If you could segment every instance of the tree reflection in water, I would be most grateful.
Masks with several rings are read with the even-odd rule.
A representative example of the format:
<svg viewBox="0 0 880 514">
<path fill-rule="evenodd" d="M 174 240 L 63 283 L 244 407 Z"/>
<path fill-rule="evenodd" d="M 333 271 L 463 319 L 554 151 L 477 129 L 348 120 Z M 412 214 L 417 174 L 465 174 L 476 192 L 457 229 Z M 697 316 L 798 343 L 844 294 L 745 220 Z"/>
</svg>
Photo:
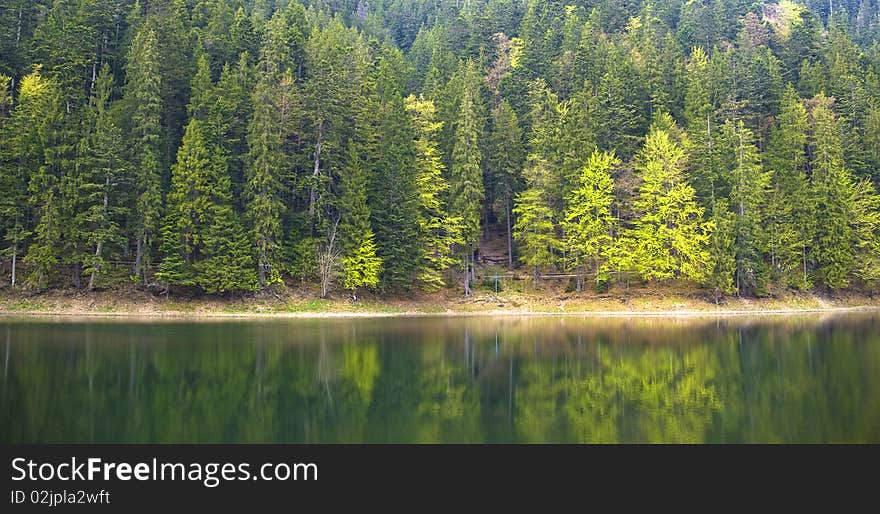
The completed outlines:
<svg viewBox="0 0 880 514">
<path fill-rule="evenodd" d="M 815 316 L 703 319 L 644 319 L 548 317 L 172 322 L 4 320 L 4 370 L 0 432 L 1 442 L 248 443 L 388 442 L 685 443 L 718 442 L 880 442 L 880 318 L 866 313 L 819 318 Z"/>
</svg>

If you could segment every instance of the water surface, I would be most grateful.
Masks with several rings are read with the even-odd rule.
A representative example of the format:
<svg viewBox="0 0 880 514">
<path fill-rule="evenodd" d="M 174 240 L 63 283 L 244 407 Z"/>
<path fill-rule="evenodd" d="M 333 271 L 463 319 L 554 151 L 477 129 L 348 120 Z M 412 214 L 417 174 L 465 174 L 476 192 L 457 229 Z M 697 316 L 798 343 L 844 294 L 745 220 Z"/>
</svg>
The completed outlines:
<svg viewBox="0 0 880 514">
<path fill-rule="evenodd" d="M 759 443 L 880 442 L 880 314 L 820 315 L 666 319 L 554 317 L 210 321 L 0 319 L 0 357 L 4 360 L 0 391 L 0 442 L 199 443 L 511 443 Z"/>
</svg>

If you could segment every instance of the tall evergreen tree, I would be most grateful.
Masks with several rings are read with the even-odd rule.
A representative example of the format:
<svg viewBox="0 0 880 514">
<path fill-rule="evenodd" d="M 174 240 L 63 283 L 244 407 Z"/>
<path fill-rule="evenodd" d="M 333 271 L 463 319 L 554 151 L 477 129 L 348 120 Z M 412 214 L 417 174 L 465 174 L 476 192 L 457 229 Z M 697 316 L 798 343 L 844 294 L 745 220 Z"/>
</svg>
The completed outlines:
<svg viewBox="0 0 880 514">
<path fill-rule="evenodd" d="M 767 272 L 763 254 L 765 245 L 763 212 L 765 195 L 769 186 L 770 177 L 762 168 L 752 132 L 744 126 L 742 121 L 735 123 L 729 120 L 722 128 L 721 137 L 722 147 L 730 150 L 723 160 L 725 166 L 724 175 L 730 191 L 729 195 L 730 207 L 735 211 L 735 261 L 736 265 L 735 282 L 739 293 L 762 295 L 766 293 Z"/>
<path fill-rule="evenodd" d="M 810 135 L 808 142 L 811 155 L 811 189 L 815 204 L 816 227 L 814 239 L 813 256 L 816 262 L 816 277 L 821 284 L 833 290 L 848 286 L 854 263 L 849 203 L 853 185 L 852 179 L 845 165 L 839 124 L 832 107 L 832 100 L 821 94 L 812 99 L 809 113 Z"/>
<path fill-rule="evenodd" d="M 461 99 L 455 133 L 455 141 L 452 153 L 450 204 L 450 214 L 462 217 L 462 241 L 461 248 L 464 265 L 464 288 L 466 296 L 471 294 L 471 282 L 473 278 L 473 255 L 479 245 L 481 212 L 481 203 L 485 197 L 482 168 L 483 152 L 480 143 L 482 139 L 484 124 L 479 86 L 480 79 L 474 61 L 469 61 L 463 71 Z"/>
<path fill-rule="evenodd" d="M 520 245 L 520 260 L 533 269 L 535 282 L 539 282 L 541 268 L 553 265 L 557 260 L 557 255 L 562 246 L 556 230 L 558 219 L 552 205 L 552 198 L 550 194 L 551 174 L 546 163 L 543 159 L 531 157 L 531 162 L 524 172 L 527 188 L 517 195 L 516 202 L 513 212 L 517 220 L 514 226 L 514 234 Z"/>
<path fill-rule="evenodd" d="M 795 89 L 790 84 L 782 97 L 776 126 L 772 129 L 767 150 L 764 155 L 766 168 L 772 175 L 768 204 L 766 229 L 772 274 L 786 285 L 799 289 L 808 289 L 811 285 L 808 264 L 808 255 L 813 236 L 815 220 L 806 167 L 807 161 L 805 152 L 807 141 L 807 111 Z"/>
<path fill-rule="evenodd" d="M 678 277 L 701 281 L 705 279 L 711 260 L 708 248 L 713 223 L 703 220 L 704 209 L 696 202 L 695 191 L 687 181 L 684 172 L 687 162 L 687 154 L 682 145 L 671 137 L 669 131 L 654 127 L 648 134 L 645 145 L 636 157 L 636 167 L 642 181 L 634 206 L 638 217 L 630 228 L 626 230 L 619 241 L 622 251 L 618 255 L 618 265 L 622 271 L 635 271 L 641 278 L 663 280 Z M 675 125 L 667 120 L 666 124 Z"/>
<path fill-rule="evenodd" d="M 131 152 L 129 159 L 137 171 L 135 190 L 136 194 L 133 224 L 136 248 L 134 271 L 135 276 L 146 284 L 149 268 L 152 263 L 152 246 L 160 225 L 162 161 L 162 144 L 163 132 L 161 124 L 162 110 L 162 90 L 160 70 L 158 41 L 154 32 L 149 26 L 145 26 L 134 35 L 127 57 L 126 80 L 124 101 L 129 111 L 131 120 L 129 136 Z"/>
<path fill-rule="evenodd" d="M 459 242 L 461 218 L 450 216 L 446 202 L 449 186 L 444 176 L 444 169 L 437 139 L 442 123 L 435 120 L 435 108 L 432 101 L 411 95 L 404 100 L 415 131 L 415 144 L 417 153 L 416 164 L 417 175 L 416 181 L 419 203 L 419 222 L 420 244 L 423 254 L 419 275 L 419 280 L 423 289 L 430 291 L 442 288 L 445 284 L 443 276 L 445 271 L 452 266 L 451 247 Z"/>
<path fill-rule="evenodd" d="M 367 204 L 367 184 L 366 175 L 354 144 L 349 141 L 349 155 L 346 166 L 341 175 L 339 208 L 341 213 L 340 229 L 342 241 L 342 274 L 341 285 L 351 293 L 353 299 L 357 300 L 356 291 L 362 287 L 376 287 L 379 283 L 382 266 L 382 258 L 378 256 L 372 228 L 370 224 L 370 210 Z"/>
<path fill-rule="evenodd" d="M 45 289 L 62 258 L 60 249 L 64 224 L 63 220 L 61 183 L 66 171 L 70 171 L 72 158 L 72 144 L 67 124 L 71 123 L 61 106 L 62 96 L 56 84 L 40 75 L 39 70 L 35 70 L 22 81 L 19 94 L 19 107 L 22 117 L 28 117 L 34 128 L 25 132 L 21 140 L 22 155 L 35 157 L 31 163 L 36 167 L 30 169 L 27 190 L 29 196 L 28 201 L 35 220 L 32 238 L 24 261 L 32 268 L 30 282 L 40 289 Z"/>
<path fill-rule="evenodd" d="M 167 285 L 198 286 L 208 293 L 221 293 L 253 290 L 257 284 L 256 272 L 248 239 L 231 203 L 230 181 L 225 169 L 211 157 L 201 122 L 195 119 L 188 124 L 176 163 L 172 170 L 172 188 L 168 196 L 163 232 L 163 248 L 165 258 L 159 268 L 158 279 Z"/>
<path fill-rule="evenodd" d="M 282 235 L 282 216 L 284 209 L 282 194 L 284 165 L 283 140 L 283 131 L 280 118 L 280 112 L 272 86 L 265 77 L 258 84 L 254 94 L 254 113 L 248 128 L 248 152 L 245 169 L 246 183 L 245 191 L 246 213 L 257 255 L 257 269 L 260 285 L 265 286 L 280 280 L 279 251 Z"/>
<path fill-rule="evenodd" d="M 591 266 L 597 286 L 606 279 L 602 269 L 609 256 L 612 245 L 612 228 L 615 221 L 611 211 L 614 183 L 610 172 L 621 163 L 612 153 L 595 151 L 582 171 L 578 187 L 569 196 L 563 224 L 569 261 L 577 271 L 577 291 L 581 292 L 581 277 L 587 266 Z"/>
<path fill-rule="evenodd" d="M 87 133 L 81 142 L 76 177 L 76 209 L 72 222 L 79 245 L 85 254 L 74 258 L 82 261 L 84 273 L 89 275 L 88 289 L 94 289 L 100 274 L 108 272 L 108 259 L 117 250 L 125 246 L 126 240 L 122 227 L 128 211 L 128 203 L 125 195 L 130 184 L 129 176 L 130 168 L 126 161 L 122 131 L 115 121 L 111 108 L 110 99 L 113 89 L 113 79 L 108 65 L 104 65 L 98 76 L 87 122 L 94 122 L 94 130 Z"/>
</svg>

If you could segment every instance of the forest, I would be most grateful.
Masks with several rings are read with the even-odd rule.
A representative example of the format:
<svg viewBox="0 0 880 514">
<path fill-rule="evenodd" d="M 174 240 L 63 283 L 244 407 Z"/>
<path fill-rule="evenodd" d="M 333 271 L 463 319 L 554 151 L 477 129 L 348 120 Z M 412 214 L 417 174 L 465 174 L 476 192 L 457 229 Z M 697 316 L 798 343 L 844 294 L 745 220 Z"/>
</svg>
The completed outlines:
<svg viewBox="0 0 880 514">
<path fill-rule="evenodd" d="M 581 290 L 606 291 L 618 284 L 674 281 L 715 295 L 765 296 L 775 291 L 875 291 L 880 279 L 880 0 L 821 0 L 765 2 L 738 0 L 3 0 L 0 17 L 0 287 L 17 290 L 139 288 L 213 295 L 257 292 L 294 283 L 312 284 L 321 296 L 454 289 L 468 296 L 490 268 L 520 270 L 539 283 L 546 274 L 569 274 Z"/>
</svg>

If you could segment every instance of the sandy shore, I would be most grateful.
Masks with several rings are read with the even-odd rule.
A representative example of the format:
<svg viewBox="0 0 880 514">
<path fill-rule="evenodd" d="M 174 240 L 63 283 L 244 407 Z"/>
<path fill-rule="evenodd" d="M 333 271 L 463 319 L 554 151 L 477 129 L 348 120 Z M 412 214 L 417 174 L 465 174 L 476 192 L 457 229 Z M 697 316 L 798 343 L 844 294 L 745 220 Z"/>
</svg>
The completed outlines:
<svg viewBox="0 0 880 514">
<path fill-rule="evenodd" d="M 54 293 L 26 296 L 18 295 L 0 295 L 0 317 L 54 316 L 71 317 L 197 319 L 225 318 L 234 319 L 279 319 L 365 318 L 467 316 L 517 317 L 528 316 L 652 317 L 682 317 L 829 314 L 838 313 L 880 311 L 880 300 L 860 295 L 841 296 L 830 298 L 813 295 L 795 295 L 782 298 L 752 299 L 731 298 L 721 305 L 697 297 L 681 295 L 674 292 L 654 290 L 627 296 L 603 296 L 513 293 L 500 295 L 485 293 L 466 298 L 451 294 L 402 299 L 368 299 L 354 304 L 345 300 L 318 300 L 311 298 L 284 297 L 236 299 L 159 299 L 145 293 L 120 294 L 116 292 L 89 294 Z"/>
</svg>

